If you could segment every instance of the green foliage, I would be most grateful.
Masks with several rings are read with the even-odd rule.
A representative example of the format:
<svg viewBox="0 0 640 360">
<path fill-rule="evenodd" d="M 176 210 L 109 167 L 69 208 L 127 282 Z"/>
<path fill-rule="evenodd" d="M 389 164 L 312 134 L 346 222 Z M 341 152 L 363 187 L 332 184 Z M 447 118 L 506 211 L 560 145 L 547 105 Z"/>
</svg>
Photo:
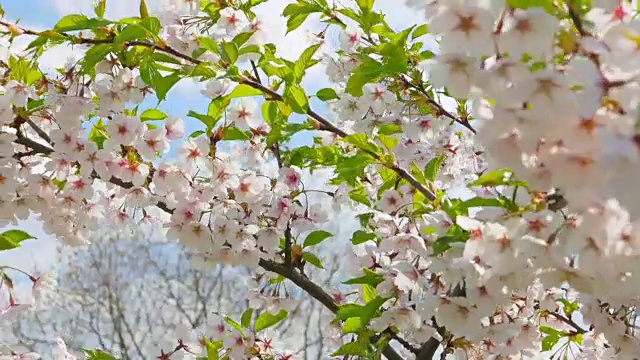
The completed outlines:
<svg viewBox="0 0 640 360">
<path fill-rule="evenodd" d="M 424 176 L 426 180 L 432 181 L 432 182 L 436 180 L 439 171 L 446 157 L 444 154 L 443 154 L 430 160 L 425 167 L 424 172 Z"/>
<path fill-rule="evenodd" d="M 338 99 L 338 96 L 335 90 L 330 88 L 326 88 L 319 90 L 316 94 L 316 95 L 319 99 L 323 101 L 327 101 L 335 99 Z"/>
<path fill-rule="evenodd" d="M 168 116 L 167 114 L 158 109 L 148 109 L 144 111 L 144 112 L 140 114 L 140 118 L 142 121 L 159 120 L 163 120 L 167 118 Z"/>
<path fill-rule="evenodd" d="M 36 238 L 23 231 L 19 230 L 9 230 L 0 234 L 0 250 L 8 250 L 20 247 L 20 243 L 23 241 Z"/>
<path fill-rule="evenodd" d="M 71 14 L 64 17 L 57 22 L 53 29 L 54 31 L 59 32 L 66 32 L 73 31 L 94 29 L 105 26 L 112 23 L 108 20 L 96 18 L 91 19 L 84 15 L 80 14 Z"/>
<path fill-rule="evenodd" d="M 84 350 L 87 356 L 87 360 L 118 360 L 117 358 L 109 354 L 104 352 L 101 350 Z"/>
<path fill-rule="evenodd" d="M 11 79 L 31 85 L 42 78 L 42 74 L 39 70 L 36 61 L 30 62 L 22 57 L 18 57 L 11 55 L 9 58 L 8 64 L 11 71 L 9 75 Z"/>
<path fill-rule="evenodd" d="M 247 328 L 249 328 L 252 318 L 253 314 L 253 309 L 251 308 L 249 308 L 242 314 L 241 319 L 241 323 L 242 327 Z"/>
<path fill-rule="evenodd" d="M 89 135 L 88 140 L 92 142 L 96 143 L 99 149 L 102 149 L 104 143 L 109 137 L 108 133 L 107 133 L 105 124 L 103 122 L 101 118 L 92 128 Z"/>
<path fill-rule="evenodd" d="M 296 29 L 305 21 L 310 14 L 314 13 L 323 12 L 323 8 L 318 4 L 314 2 L 306 0 L 296 0 L 298 2 L 287 5 L 284 10 L 282 14 L 283 17 L 287 18 L 287 34 Z"/>
<path fill-rule="evenodd" d="M 358 245 L 366 242 L 371 240 L 375 240 L 376 239 L 376 235 L 362 230 L 358 230 L 354 232 L 352 236 L 351 241 L 353 245 Z"/>
<path fill-rule="evenodd" d="M 539 331 L 547 335 L 542 339 L 542 351 L 548 351 L 552 350 L 555 345 L 560 341 L 560 339 L 569 335 L 569 332 L 565 331 L 561 331 L 551 327 L 547 326 L 541 326 Z"/>
<path fill-rule="evenodd" d="M 280 310 L 277 314 L 272 314 L 268 312 L 262 313 L 256 320 L 254 329 L 256 333 L 275 325 L 287 318 L 288 312 L 284 310 Z"/>
<path fill-rule="evenodd" d="M 106 9 L 106 0 L 97 0 L 94 7 L 94 11 L 97 17 L 100 18 L 104 18 L 105 13 Z"/>
<path fill-rule="evenodd" d="M 378 296 L 373 299 L 364 305 L 356 304 L 346 304 L 340 307 L 340 308 L 336 314 L 336 319 L 339 320 L 347 320 L 345 319 L 356 317 L 361 319 L 363 323 L 368 323 L 372 318 L 376 317 L 379 312 L 381 305 L 388 299 Z"/>
<path fill-rule="evenodd" d="M 332 236 L 332 234 L 326 231 L 322 230 L 317 230 L 319 231 L 314 231 L 309 234 L 304 241 L 303 246 L 303 247 L 307 247 L 316 245 L 322 242 L 328 238 Z"/>
<path fill-rule="evenodd" d="M 306 114 L 309 109 L 309 105 L 307 96 L 304 91 L 299 85 L 293 84 L 289 84 L 286 88 L 283 96 L 285 104 L 291 108 L 294 112 L 302 114 Z"/>
<path fill-rule="evenodd" d="M 322 264 L 320 259 L 315 254 L 308 252 L 304 251 L 306 252 L 303 252 L 302 257 L 305 261 L 313 265 L 318 268 L 323 269 L 325 268 Z"/>
<path fill-rule="evenodd" d="M 493 187 L 501 185 L 521 186 L 526 187 L 527 185 L 526 183 L 513 179 L 513 173 L 508 169 L 499 169 L 485 174 L 478 179 L 476 181 L 469 185 L 470 187 L 477 186 L 482 186 Z"/>
<path fill-rule="evenodd" d="M 240 84 L 234 88 L 231 93 L 227 95 L 227 99 L 231 99 L 244 97 L 257 96 L 264 94 L 261 91 L 250 86 L 245 84 Z"/>
</svg>

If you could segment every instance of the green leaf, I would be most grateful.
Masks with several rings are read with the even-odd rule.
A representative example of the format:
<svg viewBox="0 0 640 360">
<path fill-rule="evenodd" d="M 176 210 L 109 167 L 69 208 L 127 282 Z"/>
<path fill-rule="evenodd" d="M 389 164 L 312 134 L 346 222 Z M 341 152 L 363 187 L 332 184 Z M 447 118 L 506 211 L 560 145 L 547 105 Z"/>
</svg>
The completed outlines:
<svg viewBox="0 0 640 360">
<path fill-rule="evenodd" d="M 566 299 L 562 298 L 556 299 L 563 304 L 563 310 L 565 314 L 569 317 L 571 317 L 574 312 L 579 310 L 580 309 L 580 305 L 578 301 L 575 301 L 571 302 Z"/>
<path fill-rule="evenodd" d="M 542 351 L 548 351 L 552 350 L 555 345 L 557 344 L 560 339 L 560 337 L 556 335 L 549 335 L 545 337 L 544 337 L 542 341 Z"/>
<path fill-rule="evenodd" d="M 358 133 L 356 134 L 352 134 L 347 136 L 343 138 L 343 142 L 344 141 L 355 146 L 359 149 L 365 150 L 372 153 L 378 154 L 382 154 L 382 149 L 364 133 Z"/>
<path fill-rule="evenodd" d="M 382 305 L 387 299 L 379 296 L 370 301 L 366 305 L 354 304 L 348 304 L 341 306 L 336 315 L 336 320 L 345 320 L 354 317 L 358 317 L 362 319 L 363 323 L 367 323 L 373 318 L 374 318 L 377 312 Z"/>
<path fill-rule="evenodd" d="M 163 112 L 158 109 L 147 109 L 140 115 L 140 119 L 143 121 L 158 120 L 163 120 L 167 118 L 168 116 L 167 114 Z"/>
<path fill-rule="evenodd" d="M 366 284 L 375 287 L 379 284 L 384 281 L 384 277 L 372 270 L 365 268 L 362 271 L 366 274 L 358 278 L 354 278 L 344 282 L 344 284 L 353 285 L 362 284 Z"/>
<path fill-rule="evenodd" d="M 259 90 L 254 88 L 249 85 L 244 84 L 240 84 L 234 88 L 232 92 L 228 95 L 226 96 L 230 99 L 244 97 L 254 96 L 258 96 L 264 94 Z"/>
<path fill-rule="evenodd" d="M 354 69 L 351 76 L 347 82 L 346 92 L 354 96 L 359 97 L 363 95 L 363 88 L 365 84 L 378 82 L 383 76 L 385 70 L 382 63 L 369 57 L 362 58 L 362 63 Z"/>
<path fill-rule="evenodd" d="M 206 132 L 202 130 L 198 130 L 196 131 L 195 131 L 189 135 L 189 138 L 196 138 L 201 135 L 206 134 Z"/>
<path fill-rule="evenodd" d="M 381 134 L 378 135 L 378 139 L 390 152 L 399 142 L 399 138 L 382 134 Z"/>
<path fill-rule="evenodd" d="M 235 36 L 232 42 L 236 44 L 237 48 L 240 48 L 244 44 L 253 36 L 254 32 L 244 32 Z"/>
<path fill-rule="evenodd" d="M 507 208 L 506 204 L 498 199 L 494 198 L 485 198 L 476 197 L 462 202 L 459 206 L 464 208 L 481 207 L 500 207 Z"/>
<path fill-rule="evenodd" d="M 97 123 L 93 126 L 88 138 L 89 141 L 93 142 L 97 145 L 99 149 L 103 149 L 103 144 L 109 137 L 108 133 L 107 133 L 105 124 L 103 122 L 101 118 Z"/>
<path fill-rule="evenodd" d="M 236 321 L 227 316 L 223 318 L 226 320 L 225 321 L 234 328 L 240 333 L 244 335 L 244 330 L 240 324 Z"/>
<path fill-rule="evenodd" d="M 507 0 L 507 5 L 513 8 L 527 9 L 533 7 L 542 7 L 548 12 L 552 14 L 555 12 L 555 6 L 552 0 Z"/>
<path fill-rule="evenodd" d="M 206 126 L 207 130 L 211 130 L 214 127 L 218 120 L 210 116 L 197 113 L 194 111 L 190 110 L 187 115 L 189 117 L 195 118 L 199 120 Z"/>
<path fill-rule="evenodd" d="M 468 186 L 495 186 L 504 185 L 508 183 L 507 178 L 511 174 L 512 174 L 511 170 L 507 169 L 498 169 L 500 170 L 495 170 L 483 175 L 477 180 Z"/>
<path fill-rule="evenodd" d="M 249 308 L 242 314 L 241 319 L 241 325 L 245 328 L 249 328 L 253 313 L 253 309 L 251 308 Z"/>
<path fill-rule="evenodd" d="M 430 160 L 425 167 L 424 171 L 424 175 L 427 180 L 434 182 L 436 179 L 439 171 L 445 159 L 446 158 L 444 154 L 441 155 Z"/>
<path fill-rule="evenodd" d="M 88 49 L 83 58 L 81 63 L 83 72 L 92 76 L 92 78 L 95 74 L 95 69 L 98 63 L 106 59 L 108 54 L 112 52 L 112 46 L 109 44 L 98 44 Z"/>
<path fill-rule="evenodd" d="M 331 88 L 326 88 L 319 90 L 316 94 L 316 95 L 319 99 L 323 101 L 327 101 L 339 98 L 335 90 Z"/>
<path fill-rule="evenodd" d="M 94 9 L 95 13 L 98 18 L 104 18 L 105 13 L 106 9 L 106 0 L 98 0 L 95 5 Z"/>
<path fill-rule="evenodd" d="M 223 140 L 229 140 L 227 141 L 236 140 L 247 140 L 251 139 L 251 132 L 249 131 L 243 131 L 234 126 L 230 126 L 226 128 L 225 127 Z"/>
<path fill-rule="evenodd" d="M 149 16 L 149 12 L 146 0 L 140 0 L 139 11 L 140 17 L 143 19 L 147 18 Z"/>
<path fill-rule="evenodd" d="M 287 31 L 285 35 L 286 35 L 298 28 L 305 21 L 309 15 L 309 13 L 302 13 L 294 15 L 288 18 L 287 23 Z"/>
<path fill-rule="evenodd" d="M 148 16 L 143 18 L 143 19 L 140 23 L 141 26 L 147 30 L 152 34 L 157 36 L 160 32 L 162 28 L 162 26 L 160 20 L 156 17 L 155 17 Z"/>
<path fill-rule="evenodd" d="M 81 14 L 71 14 L 64 17 L 57 22 L 53 29 L 54 31 L 61 32 L 75 31 L 79 30 L 94 29 L 100 27 L 105 26 L 111 23 L 110 21 L 102 19 L 90 19 L 86 16 Z"/>
<path fill-rule="evenodd" d="M 439 238 L 435 241 L 431 245 L 434 251 L 433 256 L 437 256 L 444 253 L 452 247 L 451 244 L 458 242 L 465 242 L 469 236 L 452 236 L 448 235 Z"/>
<path fill-rule="evenodd" d="M 143 27 L 139 25 L 135 24 L 130 24 L 125 27 L 114 39 L 114 44 L 121 44 L 129 41 L 146 38 L 148 31 Z"/>
<path fill-rule="evenodd" d="M 273 128 L 273 127 L 276 122 L 278 114 L 278 108 L 276 102 L 272 101 L 267 101 L 263 104 L 262 109 L 262 114 L 264 119 L 267 124 Z"/>
<path fill-rule="evenodd" d="M 263 313 L 256 319 L 255 326 L 255 332 L 257 333 L 263 330 L 273 326 L 283 320 L 287 318 L 288 314 L 286 310 L 281 310 L 276 314 L 272 314 L 268 312 Z"/>
<path fill-rule="evenodd" d="M 223 60 L 228 63 L 230 64 L 234 64 L 235 63 L 237 59 L 239 54 L 238 55 L 239 50 L 237 45 L 232 42 L 228 42 L 230 43 L 225 43 L 221 45 L 221 49 L 220 54 Z"/>
<path fill-rule="evenodd" d="M 215 341 L 213 342 L 209 340 L 209 339 L 205 337 L 204 339 L 207 349 L 207 356 L 206 360 L 219 360 L 219 351 L 224 347 L 223 340 Z"/>
<path fill-rule="evenodd" d="M 207 115 L 215 119 L 215 123 L 220 120 L 224 114 L 226 109 L 230 103 L 231 99 L 226 96 L 224 97 L 220 97 L 212 100 L 209 105 Z"/>
<path fill-rule="evenodd" d="M 411 36 L 413 40 L 421 36 L 425 35 L 429 33 L 429 28 L 428 24 L 423 24 L 415 28 Z"/>
<path fill-rule="evenodd" d="M 302 114 L 306 114 L 309 109 L 308 99 L 304 91 L 300 86 L 295 84 L 291 84 L 286 87 L 283 98 L 286 105 L 288 105 L 294 112 Z"/>
<path fill-rule="evenodd" d="M 363 12 L 364 13 L 371 11 L 374 5 L 375 0 L 356 0 L 357 3 L 359 7 Z"/>
<path fill-rule="evenodd" d="M 361 230 L 358 230 L 354 232 L 352 236 L 351 241 L 353 245 L 358 245 L 366 242 L 371 240 L 375 240 L 376 239 L 376 235 L 375 234 L 366 232 Z"/>
<path fill-rule="evenodd" d="M 156 95 L 159 101 L 161 101 L 165 99 L 168 92 L 177 82 L 181 80 L 181 76 L 176 73 L 163 77 L 162 77 L 156 81 L 153 85 L 154 90 L 156 91 Z"/>
<path fill-rule="evenodd" d="M 216 76 L 216 72 L 215 71 L 210 65 L 203 63 L 201 63 L 196 66 L 191 73 L 192 76 L 200 76 L 204 79 L 208 79 L 212 78 Z"/>
<path fill-rule="evenodd" d="M 307 252 L 303 252 L 302 257 L 304 260 L 318 268 L 323 269 L 324 269 L 324 267 L 321 262 L 321 261 L 315 254 Z"/>
<path fill-rule="evenodd" d="M 318 49 L 320 48 L 321 44 L 317 44 L 309 47 L 303 51 L 299 58 L 296 62 L 293 70 L 294 80 L 297 84 L 301 81 L 307 69 L 317 63 L 317 61 L 313 60 L 313 56 Z"/>
<path fill-rule="evenodd" d="M 346 319 L 342 327 L 343 334 L 357 333 L 361 331 L 363 329 L 363 325 L 361 319 L 359 318 L 354 318 L 356 317 L 352 318 Z"/>
<path fill-rule="evenodd" d="M 20 247 L 20 243 L 25 240 L 31 239 L 35 239 L 34 237 L 23 231 L 19 230 L 9 230 L 0 234 L 0 250 L 6 250 Z"/>
<path fill-rule="evenodd" d="M 346 359 L 350 355 L 355 356 L 359 356 L 365 359 L 368 351 L 368 347 L 367 344 L 362 344 L 359 342 L 349 342 L 339 347 L 336 351 L 330 355 L 334 357 L 341 356 L 345 356 Z"/>
<path fill-rule="evenodd" d="M 376 288 L 368 284 L 363 284 L 363 297 L 365 301 L 365 302 L 369 302 L 373 300 L 377 297 Z"/>
<path fill-rule="evenodd" d="M 303 244 L 303 247 L 313 246 L 318 244 L 325 240 L 326 239 L 332 236 L 332 234 L 326 231 L 322 230 L 318 230 L 318 231 L 311 232 L 306 238 Z"/>
<path fill-rule="evenodd" d="M 87 356 L 86 360 L 118 360 L 118 359 L 111 355 L 101 350 L 84 350 Z"/>
</svg>

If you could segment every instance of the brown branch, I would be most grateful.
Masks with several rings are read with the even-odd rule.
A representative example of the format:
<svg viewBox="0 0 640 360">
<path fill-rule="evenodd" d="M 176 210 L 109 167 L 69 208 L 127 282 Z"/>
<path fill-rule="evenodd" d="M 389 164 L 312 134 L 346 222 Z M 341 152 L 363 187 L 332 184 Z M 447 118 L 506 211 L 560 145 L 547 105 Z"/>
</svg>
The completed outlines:
<svg viewBox="0 0 640 360">
<path fill-rule="evenodd" d="M 431 97 L 426 89 L 421 85 L 415 84 L 406 79 L 404 76 L 399 76 L 400 80 L 407 86 L 413 88 L 421 93 L 425 97 L 427 101 L 431 106 L 435 107 L 438 114 L 446 117 L 463 126 L 469 130 L 474 134 L 478 133 L 477 132 L 470 123 L 467 119 L 462 119 L 454 115 L 443 107 L 443 106 L 432 98 Z"/>
<path fill-rule="evenodd" d="M 51 139 L 48 134 L 37 125 L 30 118 L 26 120 L 26 123 L 44 140 L 49 144 L 53 144 L 52 140 Z"/>
<path fill-rule="evenodd" d="M 285 240 L 284 261 L 285 265 L 287 268 L 291 268 L 292 264 L 292 235 L 291 231 L 290 222 L 288 222 L 287 225 L 285 232 Z"/>
<path fill-rule="evenodd" d="M 579 334 L 583 334 L 588 332 L 589 331 L 582 328 L 582 327 L 569 318 L 563 315 L 556 312 L 554 312 L 546 311 L 545 313 L 556 318 L 557 319 L 574 328 L 577 333 Z"/>
<path fill-rule="evenodd" d="M 331 296 L 320 287 L 294 268 L 288 267 L 270 260 L 260 259 L 259 264 L 264 269 L 278 274 L 283 276 L 291 281 L 306 292 L 308 294 L 321 303 L 327 308 L 334 313 L 338 313 L 339 307 Z M 391 346 L 387 346 L 383 351 L 386 358 L 390 360 L 402 360 L 402 358 Z"/>
<path fill-rule="evenodd" d="M 569 1 L 567 1 L 567 9 L 569 16 L 571 19 L 576 29 L 580 35 L 584 37 L 587 36 L 591 36 L 591 34 L 584 29 L 584 26 L 579 14 L 577 13 L 575 8 L 573 4 Z"/>
<path fill-rule="evenodd" d="M 137 40 L 124 42 L 122 45 L 125 47 L 136 46 L 141 46 L 155 49 L 162 52 L 172 55 L 195 64 L 200 64 L 203 62 L 188 55 L 181 53 L 178 51 L 165 44 L 158 44 L 142 41 L 138 41 Z M 56 33 L 61 35 L 74 44 L 88 45 L 109 44 L 113 44 L 115 38 L 99 39 L 93 39 L 76 36 L 61 32 Z M 39 32 L 20 27 L 14 24 L 1 20 L 0 19 L 0 24 L 21 34 L 39 36 L 43 35 Z"/>
<path fill-rule="evenodd" d="M 141 46 L 151 48 L 177 57 L 195 64 L 201 64 L 201 61 L 178 51 L 165 44 L 157 44 L 141 41 L 129 41 L 121 44 L 126 47 L 133 46 Z M 348 134 L 314 111 L 309 108 L 307 115 L 321 124 L 322 126 L 321 130 L 329 131 L 341 137 L 347 136 Z M 388 166 L 395 171 L 403 178 L 413 185 L 427 198 L 432 201 L 436 199 L 435 194 L 422 185 L 407 171 L 398 172 L 398 165 Z M 248 85 L 263 92 L 275 100 L 280 101 L 284 100 L 282 96 L 259 82 L 241 75 L 239 83 Z M 72 42 L 78 44 L 111 44 L 114 40 L 113 38 L 103 39 L 88 39 L 60 33 Z M 18 27 L 16 25 L 0 20 L 0 24 L 10 28 L 15 28 L 25 34 L 34 35 L 39 35 L 41 33 Z M 366 151 L 377 160 L 381 160 L 379 155 Z M 438 104 L 436 103 L 443 110 L 445 115 L 453 116 Z M 471 128 L 474 133 L 476 131 Z M 415 185 L 420 184 L 420 186 Z"/>
<path fill-rule="evenodd" d="M 264 269 L 281 275 L 290 280 L 334 313 L 340 309 L 332 297 L 319 286 L 290 266 L 279 264 L 270 260 L 260 259 L 259 264 Z M 165 44 L 158 44 L 142 41 L 127 41 L 121 45 L 125 47 L 136 46 L 142 46 L 166 53 L 195 64 L 201 64 L 201 61 L 178 51 Z M 436 200 L 435 194 L 428 189 L 405 170 L 395 164 L 389 167 L 414 186 L 430 200 Z M 349 135 L 309 108 L 307 115 L 321 124 L 323 130 L 331 132 L 341 137 Z M 239 83 L 248 85 L 261 91 L 275 100 L 280 101 L 284 100 L 281 95 L 260 83 L 241 75 Z M 114 38 L 100 39 L 88 39 L 63 33 L 59 33 L 72 43 L 89 45 L 104 44 L 113 44 Z M 15 142 L 28 147 L 41 154 L 51 154 L 54 150 L 21 135 Z M 30 35 L 41 36 L 39 32 L 22 28 L 0 19 L 0 25 L 7 27 L 14 32 Z M 402 358 L 390 345 L 384 349 L 384 355 L 390 360 L 402 360 Z M 126 189 L 132 188 L 133 184 L 114 177 L 108 181 Z M 173 213 L 173 210 L 168 208 L 166 204 L 158 201 L 157 206 L 167 213 Z M 380 155 L 369 152 L 376 160 L 381 161 Z"/>
<path fill-rule="evenodd" d="M 436 199 L 436 195 L 428 189 L 407 171 L 395 164 L 391 166 L 387 166 L 398 174 L 402 178 L 406 180 L 427 198 L 432 201 Z M 307 115 L 321 124 L 322 128 L 319 130 L 329 131 L 341 137 L 346 137 L 348 134 L 334 125 L 326 119 L 309 108 Z M 283 97 L 281 95 L 260 83 L 246 77 L 242 77 L 240 83 L 250 86 L 259 90 L 268 95 L 272 100 L 283 101 Z M 364 151 L 366 152 L 380 162 L 381 158 L 379 155 L 369 151 Z"/>
</svg>

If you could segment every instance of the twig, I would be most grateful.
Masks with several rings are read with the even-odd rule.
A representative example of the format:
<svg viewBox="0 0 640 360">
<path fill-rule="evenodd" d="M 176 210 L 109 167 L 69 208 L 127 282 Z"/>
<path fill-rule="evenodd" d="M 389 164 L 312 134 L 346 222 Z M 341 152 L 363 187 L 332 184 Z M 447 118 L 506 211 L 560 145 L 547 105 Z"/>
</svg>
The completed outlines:
<svg viewBox="0 0 640 360">
<path fill-rule="evenodd" d="M 123 47 L 135 46 L 141 46 L 155 49 L 161 52 L 167 53 L 195 64 L 200 64 L 203 62 L 188 55 L 181 53 L 165 44 L 157 44 L 141 41 L 129 41 L 122 44 Z M 341 137 L 347 136 L 348 134 L 334 125 L 326 119 L 309 108 L 307 112 L 308 116 L 322 124 L 322 130 L 328 131 L 336 134 Z M 277 101 L 283 101 L 283 96 L 260 83 L 244 76 L 240 76 L 239 83 L 248 85 L 261 91 Z M 88 39 L 77 37 L 67 34 L 61 33 L 61 35 L 66 37 L 72 42 L 78 44 L 111 44 L 114 40 L 113 38 L 105 39 Z M 419 183 L 411 174 L 406 171 L 401 173 L 397 171 L 398 167 L 395 165 L 390 167 L 402 177 L 413 185 Z M 16 28 L 24 34 L 35 35 L 39 35 L 41 33 L 18 27 L 16 25 L 0 20 L 0 25 Z M 436 195 L 424 186 L 420 186 L 416 188 L 427 198 L 432 201 L 436 199 Z M 366 151 L 377 160 L 381 160 L 379 155 Z"/>
<path fill-rule="evenodd" d="M 556 312 L 554 312 L 546 311 L 545 313 L 556 318 L 557 319 L 572 327 L 576 330 L 576 332 L 580 334 L 584 334 L 588 332 L 589 331 L 584 329 L 572 320 L 571 319 Z"/>
<path fill-rule="evenodd" d="M 427 91 L 422 85 L 418 85 L 413 83 L 408 80 L 402 75 L 400 78 L 405 85 L 415 89 L 421 93 L 426 99 L 430 105 L 436 108 L 438 114 L 440 114 L 452 120 L 468 129 L 474 134 L 478 133 L 469 122 L 468 119 L 461 119 L 457 117 L 443 107 L 443 106 L 433 99 L 431 97 Z"/>
<path fill-rule="evenodd" d="M 287 268 L 291 268 L 292 262 L 292 237 L 290 223 L 287 223 L 287 226 L 285 232 L 285 242 L 284 259 L 285 265 Z"/>
<path fill-rule="evenodd" d="M 407 171 L 401 168 L 396 164 L 388 167 L 397 173 L 402 178 L 406 180 L 427 198 L 432 201 L 436 199 L 436 195 L 428 189 Z M 346 137 L 348 134 L 334 125 L 326 119 L 312 110 L 310 108 L 306 115 L 319 122 L 322 126 L 321 130 L 329 131 L 341 137 Z M 273 99 L 279 101 L 284 101 L 281 95 L 265 86 L 251 79 L 242 76 L 240 83 L 248 85 L 259 90 L 268 95 Z M 370 155 L 379 161 L 381 160 L 380 155 L 364 150 Z"/>
<path fill-rule="evenodd" d="M 29 119 L 26 120 L 26 123 L 44 140 L 48 143 L 52 145 L 54 144 L 48 134 L 44 131 L 29 118 Z"/>
<path fill-rule="evenodd" d="M 591 34 L 585 30 L 583 24 L 582 20 L 579 15 L 576 11 L 573 4 L 569 1 L 567 1 L 567 10 L 569 15 L 579 34 L 584 37 L 587 36 L 591 36 Z"/>
</svg>

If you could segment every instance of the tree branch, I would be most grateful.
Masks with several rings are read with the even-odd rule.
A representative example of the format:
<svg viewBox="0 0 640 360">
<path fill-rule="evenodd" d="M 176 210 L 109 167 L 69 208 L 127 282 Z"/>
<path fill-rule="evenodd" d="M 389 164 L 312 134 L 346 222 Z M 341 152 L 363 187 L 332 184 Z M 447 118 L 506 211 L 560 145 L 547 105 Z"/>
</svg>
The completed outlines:
<svg viewBox="0 0 640 360">
<path fill-rule="evenodd" d="M 478 133 L 469 122 L 468 119 L 461 119 L 453 114 L 447 110 L 440 104 L 432 98 L 424 87 L 425 86 L 415 84 L 406 79 L 404 76 L 399 76 L 400 80 L 407 86 L 415 89 L 421 93 L 426 99 L 430 105 L 436 108 L 437 113 L 450 119 L 470 130 L 474 134 Z"/>
<path fill-rule="evenodd" d="M 202 61 L 180 52 L 165 44 L 158 44 L 142 41 L 129 41 L 121 44 L 126 47 L 133 46 L 141 46 L 151 48 L 177 57 L 195 64 L 201 64 Z M 314 111 L 309 108 L 307 115 L 318 122 L 323 126 L 321 130 L 329 131 L 341 137 L 347 136 L 348 134 Z M 259 82 L 244 76 L 240 76 L 239 83 L 248 85 L 263 92 L 268 95 L 273 99 L 279 101 L 283 101 L 283 97 L 279 94 Z M 114 38 L 102 39 L 87 39 L 63 33 L 61 35 L 67 37 L 72 43 L 79 44 L 113 44 Z M 394 165 L 389 167 L 414 186 L 420 183 L 407 171 L 398 172 L 399 167 Z M 10 28 L 16 29 L 23 34 L 34 35 L 41 35 L 38 32 L 22 28 L 2 20 L 0 20 L 0 25 Z M 416 186 L 417 190 L 421 192 L 425 197 L 432 201 L 436 199 L 436 195 L 424 186 Z M 366 151 L 377 160 L 381 160 L 377 154 Z M 441 109 L 447 114 L 446 109 Z"/>
</svg>

